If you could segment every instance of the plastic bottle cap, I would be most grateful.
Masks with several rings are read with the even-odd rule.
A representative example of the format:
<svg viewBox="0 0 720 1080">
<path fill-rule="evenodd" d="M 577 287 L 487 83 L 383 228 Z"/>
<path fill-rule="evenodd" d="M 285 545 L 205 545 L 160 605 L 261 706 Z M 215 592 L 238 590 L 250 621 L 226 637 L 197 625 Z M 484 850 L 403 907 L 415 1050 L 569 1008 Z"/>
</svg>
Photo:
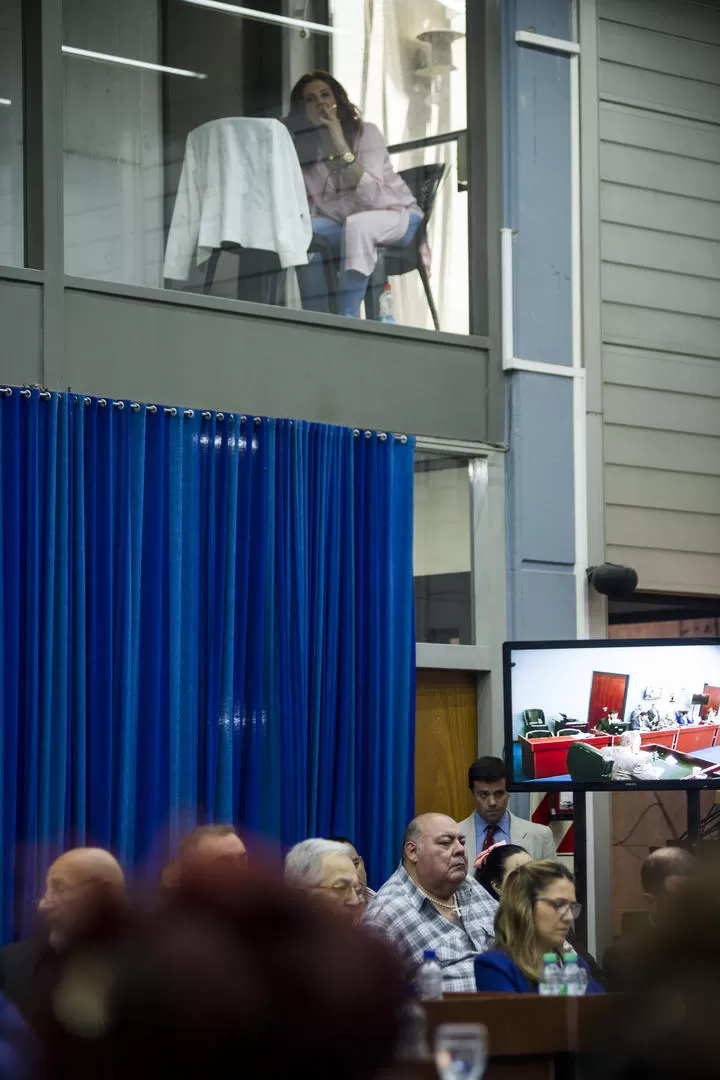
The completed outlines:
<svg viewBox="0 0 720 1080">
<path fill-rule="evenodd" d="M 425 950 L 423 956 L 424 961 L 431 960 L 436 960 L 436 952 L 433 950 Z"/>
<path fill-rule="evenodd" d="M 565 955 L 565 963 L 572 962 L 578 963 L 578 955 L 574 952 L 567 952 Z"/>
<path fill-rule="evenodd" d="M 542 960 L 546 963 L 558 963 L 558 958 L 556 953 L 545 953 Z"/>
</svg>

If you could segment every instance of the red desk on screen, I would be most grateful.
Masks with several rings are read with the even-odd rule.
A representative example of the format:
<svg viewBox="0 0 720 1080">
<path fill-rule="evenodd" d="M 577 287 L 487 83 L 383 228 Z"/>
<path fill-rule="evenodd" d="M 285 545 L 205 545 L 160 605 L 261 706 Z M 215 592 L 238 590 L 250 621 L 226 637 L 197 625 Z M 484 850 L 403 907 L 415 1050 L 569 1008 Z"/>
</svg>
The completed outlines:
<svg viewBox="0 0 720 1080">
<path fill-rule="evenodd" d="M 520 734 L 519 741 L 521 748 L 523 773 L 528 781 L 567 774 L 567 755 L 569 747 L 576 741 L 581 741 L 597 749 L 608 746 L 612 741 L 612 737 L 608 735 L 594 735 L 578 740 L 571 737 L 556 737 L 529 739 Z"/>
</svg>

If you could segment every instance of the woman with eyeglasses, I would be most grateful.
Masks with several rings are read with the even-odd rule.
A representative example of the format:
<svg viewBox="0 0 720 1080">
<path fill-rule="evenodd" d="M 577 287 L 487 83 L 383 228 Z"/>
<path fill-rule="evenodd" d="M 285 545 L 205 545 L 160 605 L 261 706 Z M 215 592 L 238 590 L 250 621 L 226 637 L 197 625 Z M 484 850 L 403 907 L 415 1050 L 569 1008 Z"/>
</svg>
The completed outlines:
<svg viewBox="0 0 720 1080">
<path fill-rule="evenodd" d="M 492 949 L 477 956 L 474 962 L 477 992 L 500 993 L 537 993 L 542 971 L 544 953 L 556 953 L 562 962 L 568 936 L 582 907 L 577 903 L 573 876 L 562 863 L 549 860 L 526 863 L 511 872 L 504 883 L 500 902 L 495 918 L 495 941 Z M 588 977 L 588 993 L 602 993 L 603 989 L 594 979 L 582 956 L 578 962 L 586 970 Z"/>
</svg>

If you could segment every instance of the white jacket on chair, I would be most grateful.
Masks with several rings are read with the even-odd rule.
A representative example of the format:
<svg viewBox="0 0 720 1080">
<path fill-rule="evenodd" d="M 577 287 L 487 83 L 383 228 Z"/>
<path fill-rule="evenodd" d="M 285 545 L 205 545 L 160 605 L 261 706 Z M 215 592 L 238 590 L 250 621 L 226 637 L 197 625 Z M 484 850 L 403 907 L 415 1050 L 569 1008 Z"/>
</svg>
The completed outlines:
<svg viewBox="0 0 720 1080">
<path fill-rule="evenodd" d="M 184 281 L 189 277 L 194 255 L 198 266 L 224 243 L 236 243 L 244 247 L 277 252 L 282 268 L 308 263 L 307 251 L 312 239 L 312 226 L 303 176 L 292 139 L 285 125 L 274 119 L 230 118 L 211 121 L 193 130 L 187 137 L 184 160 L 165 252 L 164 277 Z"/>
</svg>

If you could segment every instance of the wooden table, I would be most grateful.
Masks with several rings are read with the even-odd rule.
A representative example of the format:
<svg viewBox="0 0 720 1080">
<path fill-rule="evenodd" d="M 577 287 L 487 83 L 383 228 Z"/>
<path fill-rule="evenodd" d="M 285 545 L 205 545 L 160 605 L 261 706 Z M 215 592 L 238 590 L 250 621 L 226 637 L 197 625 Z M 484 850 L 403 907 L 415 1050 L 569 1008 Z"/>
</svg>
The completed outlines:
<svg viewBox="0 0 720 1080">
<path fill-rule="evenodd" d="M 567 756 L 569 748 L 576 742 L 581 741 L 599 750 L 611 744 L 613 737 L 607 734 L 594 733 L 585 735 L 580 739 L 569 736 L 554 736 L 542 738 L 528 738 L 521 734 L 518 739 L 521 749 L 523 774 L 528 781 L 567 774 Z"/>
<path fill-rule="evenodd" d="M 431 1048 L 436 1027 L 442 1023 L 482 1023 L 488 1030 L 490 1060 L 485 1076 L 486 1080 L 573 1080 L 582 1055 L 592 1053 L 597 1033 L 607 1032 L 606 1020 L 612 1017 L 620 999 L 615 994 L 577 998 L 543 998 L 536 995 L 467 995 L 453 994 L 438 1002 L 426 1003 Z M 391 1072 L 392 1080 L 438 1080 L 434 1063 L 396 1065 Z"/>
</svg>

